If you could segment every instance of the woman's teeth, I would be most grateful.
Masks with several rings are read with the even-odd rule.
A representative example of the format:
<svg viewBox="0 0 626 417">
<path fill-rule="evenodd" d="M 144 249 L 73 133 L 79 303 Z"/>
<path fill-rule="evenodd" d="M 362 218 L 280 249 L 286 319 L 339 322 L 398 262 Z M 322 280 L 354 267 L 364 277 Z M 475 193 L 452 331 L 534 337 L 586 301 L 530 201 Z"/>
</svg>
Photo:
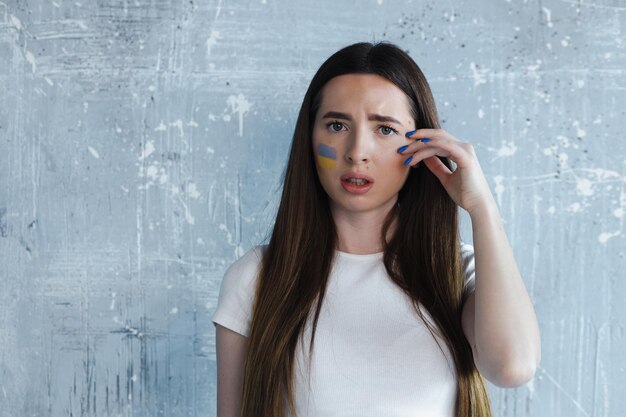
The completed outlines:
<svg viewBox="0 0 626 417">
<path fill-rule="evenodd" d="M 347 181 L 353 184 L 362 185 L 367 184 L 368 182 L 367 180 L 351 178 Z"/>
</svg>

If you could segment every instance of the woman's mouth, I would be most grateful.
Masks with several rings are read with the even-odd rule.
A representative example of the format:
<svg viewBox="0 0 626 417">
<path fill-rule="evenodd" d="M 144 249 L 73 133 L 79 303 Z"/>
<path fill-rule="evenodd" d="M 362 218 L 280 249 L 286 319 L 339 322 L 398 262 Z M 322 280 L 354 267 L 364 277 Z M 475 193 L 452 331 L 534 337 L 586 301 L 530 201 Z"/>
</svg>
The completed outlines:
<svg viewBox="0 0 626 417">
<path fill-rule="evenodd" d="M 349 192 L 355 194 L 363 194 L 367 192 L 372 188 L 374 181 L 372 178 L 366 175 L 358 173 L 348 173 L 341 176 L 341 183 L 344 189 Z"/>
</svg>

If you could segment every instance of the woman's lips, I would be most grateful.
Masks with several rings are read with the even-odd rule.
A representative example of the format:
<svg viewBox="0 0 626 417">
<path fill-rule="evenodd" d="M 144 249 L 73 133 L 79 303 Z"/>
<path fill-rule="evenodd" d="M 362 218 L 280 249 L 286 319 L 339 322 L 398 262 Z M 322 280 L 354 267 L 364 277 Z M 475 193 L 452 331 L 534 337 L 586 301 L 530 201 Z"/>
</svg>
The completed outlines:
<svg viewBox="0 0 626 417">
<path fill-rule="evenodd" d="M 367 183 L 363 185 L 354 184 L 347 181 L 341 181 L 341 183 L 344 189 L 349 192 L 355 194 L 363 194 L 367 192 L 372 188 L 373 184 L 374 183 Z"/>
<path fill-rule="evenodd" d="M 372 188 L 374 181 L 372 178 L 364 174 L 356 173 L 347 173 L 341 176 L 341 183 L 344 189 L 349 192 L 355 194 L 363 194 L 367 192 Z M 365 180 L 368 181 L 364 184 L 356 184 L 349 181 L 352 178 Z"/>
</svg>

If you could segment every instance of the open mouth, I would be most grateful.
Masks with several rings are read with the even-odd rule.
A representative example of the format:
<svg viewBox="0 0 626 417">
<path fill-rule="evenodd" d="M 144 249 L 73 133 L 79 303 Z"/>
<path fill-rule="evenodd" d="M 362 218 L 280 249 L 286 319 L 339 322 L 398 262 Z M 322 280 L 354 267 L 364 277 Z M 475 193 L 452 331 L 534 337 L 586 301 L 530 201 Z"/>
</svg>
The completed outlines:
<svg viewBox="0 0 626 417">
<path fill-rule="evenodd" d="M 371 189 L 373 185 L 373 180 L 369 180 L 364 178 L 359 178 L 348 176 L 346 176 L 341 178 L 341 183 L 344 189 L 349 192 L 355 194 L 361 194 L 365 193 Z"/>
<path fill-rule="evenodd" d="M 359 178 L 349 178 L 345 180 L 344 181 L 354 185 L 362 186 L 370 183 L 368 180 Z"/>
</svg>

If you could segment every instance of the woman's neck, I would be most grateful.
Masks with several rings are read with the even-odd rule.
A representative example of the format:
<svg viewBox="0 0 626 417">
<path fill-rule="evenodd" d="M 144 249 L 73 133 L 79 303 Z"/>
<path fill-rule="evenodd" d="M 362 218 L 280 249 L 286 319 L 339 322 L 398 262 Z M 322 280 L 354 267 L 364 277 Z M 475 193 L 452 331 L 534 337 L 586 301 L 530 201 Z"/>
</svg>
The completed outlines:
<svg viewBox="0 0 626 417">
<path fill-rule="evenodd" d="M 383 245 L 381 241 L 381 231 L 387 214 L 390 209 L 372 210 L 373 211 L 359 212 L 348 211 L 341 209 L 334 209 L 332 212 L 337 231 L 338 240 L 337 249 L 343 252 L 358 254 L 367 254 L 383 252 Z M 395 230 L 397 219 L 394 219 L 391 224 L 387 233 L 387 242 Z"/>
</svg>

